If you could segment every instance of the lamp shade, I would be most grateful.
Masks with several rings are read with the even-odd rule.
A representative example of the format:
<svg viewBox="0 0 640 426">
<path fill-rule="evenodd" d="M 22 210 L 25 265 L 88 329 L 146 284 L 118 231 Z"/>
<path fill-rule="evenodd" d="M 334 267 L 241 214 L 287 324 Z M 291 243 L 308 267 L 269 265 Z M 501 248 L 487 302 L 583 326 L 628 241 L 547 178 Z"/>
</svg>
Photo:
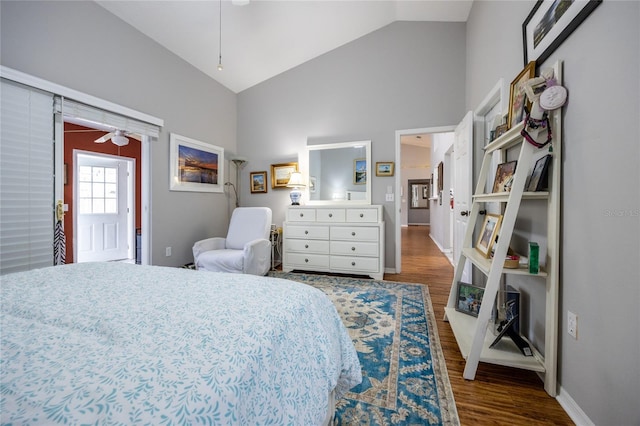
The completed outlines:
<svg viewBox="0 0 640 426">
<path fill-rule="evenodd" d="M 306 186 L 301 172 L 293 172 L 290 177 L 289 181 L 286 186 L 290 188 L 299 188 L 304 187 Z"/>
</svg>

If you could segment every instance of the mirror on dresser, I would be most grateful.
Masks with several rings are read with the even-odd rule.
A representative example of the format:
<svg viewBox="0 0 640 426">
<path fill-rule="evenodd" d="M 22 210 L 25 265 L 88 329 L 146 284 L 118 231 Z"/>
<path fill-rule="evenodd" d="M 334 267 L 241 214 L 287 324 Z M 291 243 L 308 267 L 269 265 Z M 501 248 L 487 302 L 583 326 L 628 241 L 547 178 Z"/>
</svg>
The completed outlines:
<svg viewBox="0 0 640 426">
<path fill-rule="evenodd" d="M 371 141 L 360 141 L 312 145 L 307 145 L 308 177 L 307 196 L 308 204 L 371 204 Z"/>
</svg>

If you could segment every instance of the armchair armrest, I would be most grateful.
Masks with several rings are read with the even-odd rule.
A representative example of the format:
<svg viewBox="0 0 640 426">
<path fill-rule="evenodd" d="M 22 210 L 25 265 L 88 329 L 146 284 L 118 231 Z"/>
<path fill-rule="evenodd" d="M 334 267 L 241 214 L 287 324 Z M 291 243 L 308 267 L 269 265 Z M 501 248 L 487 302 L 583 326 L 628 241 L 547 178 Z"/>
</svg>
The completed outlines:
<svg viewBox="0 0 640 426">
<path fill-rule="evenodd" d="M 218 250 L 226 248 L 226 239 L 221 237 L 214 237 L 198 241 L 195 243 L 192 249 L 193 252 L 194 262 L 197 263 L 197 258 L 204 252 L 212 250 Z"/>
<path fill-rule="evenodd" d="M 269 270 L 271 266 L 271 242 L 267 239 L 256 239 L 245 244 L 244 251 L 244 273 L 256 275 L 265 275 Z"/>
</svg>

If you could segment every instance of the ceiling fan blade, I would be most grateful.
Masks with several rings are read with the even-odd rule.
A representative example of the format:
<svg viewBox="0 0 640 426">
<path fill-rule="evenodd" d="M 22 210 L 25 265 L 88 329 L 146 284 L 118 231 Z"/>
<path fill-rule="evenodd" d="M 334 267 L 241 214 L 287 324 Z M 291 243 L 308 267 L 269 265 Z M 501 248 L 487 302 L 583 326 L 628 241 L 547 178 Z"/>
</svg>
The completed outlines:
<svg viewBox="0 0 640 426">
<path fill-rule="evenodd" d="M 113 132 L 110 132 L 95 140 L 94 142 L 99 143 L 103 143 L 111 139 L 114 134 Z"/>
<path fill-rule="evenodd" d="M 134 133 L 126 133 L 126 136 L 137 140 L 140 141 L 141 141 L 142 137 L 140 134 Z"/>
</svg>

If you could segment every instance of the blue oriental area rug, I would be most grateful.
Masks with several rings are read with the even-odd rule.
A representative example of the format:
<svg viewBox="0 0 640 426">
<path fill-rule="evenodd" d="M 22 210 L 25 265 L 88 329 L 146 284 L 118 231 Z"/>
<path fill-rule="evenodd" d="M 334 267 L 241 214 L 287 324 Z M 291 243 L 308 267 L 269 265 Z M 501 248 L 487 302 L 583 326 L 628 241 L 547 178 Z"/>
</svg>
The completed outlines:
<svg viewBox="0 0 640 426">
<path fill-rule="evenodd" d="M 442 351 L 439 341 L 432 305 L 426 285 L 298 273 L 270 272 L 270 276 L 306 283 L 324 291 L 335 305 L 355 345 L 362 368 L 363 382 L 336 403 L 335 425 L 460 425 Z"/>
</svg>

